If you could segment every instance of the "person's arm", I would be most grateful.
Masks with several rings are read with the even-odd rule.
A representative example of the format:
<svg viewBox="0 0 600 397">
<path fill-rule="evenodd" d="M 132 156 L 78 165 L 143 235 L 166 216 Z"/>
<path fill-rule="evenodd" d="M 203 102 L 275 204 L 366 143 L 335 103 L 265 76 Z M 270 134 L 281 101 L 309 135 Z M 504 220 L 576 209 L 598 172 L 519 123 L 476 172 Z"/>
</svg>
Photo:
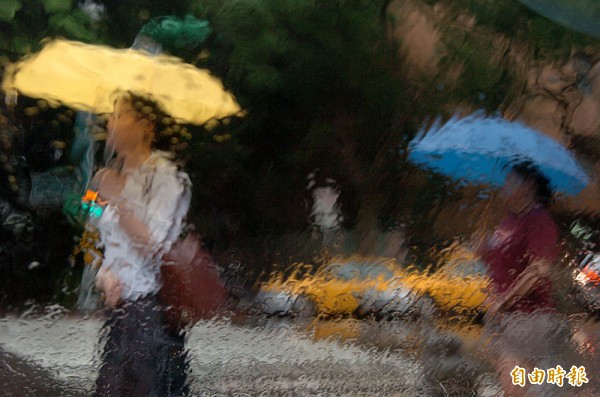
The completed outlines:
<svg viewBox="0 0 600 397">
<path fill-rule="evenodd" d="M 148 250 L 152 244 L 151 235 L 147 225 L 134 214 L 132 210 L 128 209 L 122 204 L 117 204 L 117 210 L 119 213 L 119 226 L 128 236 L 133 243 L 135 247 L 141 250 Z"/>
<path fill-rule="evenodd" d="M 530 294 L 538 283 L 544 278 L 548 276 L 550 263 L 549 261 L 542 259 L 537 259 L 527 267 L 527 268 L 515 282 L 511 288 L 501 297 L 497 301 L 493 306 L 496 311 L 509 309 L 522 298 Z"/>
<path fill-rule="evenodd" d="M 152 185 L 148 191 L 148 201 L 145 215 L 141 218 L 131 209 L 123 204 L 117 204 L 116 208 L 119 213 L 119 225 L 132 241 L 137 249 L 149 254 L 153 254 L 166 251 L 170 246 L 165 243 L 178 237 L 180 227 L 189 207 L 189 203 L 191 194 L 189 180 L 186 174 L 178 172 L 174 166 L 164 166 L 158 168 L 154 176 Z M 171 235 L 172 229 L 177 235 Z"/>
<path fill-rule="evenodd" d="M 120 200 L 122 190 L 125 185 L 125 177 L 111 168 L 104 168 L 97 172 L 90 184 L 90 188 L 98 191 L 100 198 L 107 201 L 115 207 L 116 211 L 120 212 L 119 221 L 119 226 L 129 237 L 133 243 L 133 247 L 143 253 L 148 251 L 147 244 L 150 242 L 148 237 L 149 233 L 147 227 L 130 211 L 126 207 Z M 123 284 L 115 273 L 105 267 L 101 267 L 96 277 L 96 287 L 101 293 L 102 300 L 106 306 L 115 307 L 119 304 L 122 298 Z"/>
<path fill-rule="evenodd" d="M 119 225 L 128 236 L 133 243 L 133 248 L 144 254 L 152 253 L 152 248 L 148 245 L 151 243 L 149 230 L 145 224 L 134 215 L 132 211 L 124 209 L 124 212 L 120 214 L 119 221 Z M 122 299 L 123 285 L 118 276 L 110 270 L 100 266 L 100 270 L 96 276 L 96 288 L 101 291 L 101 296 L 105 306 L 114 307 L 118 306 Z M 121 204 L 117 204 L 117 211 L 119 207 L 125 207 Z"/>
<path fill-rule="evenodd" d="M 149 198 L 146 209 L 147 215 L 144 220 L 148 227 L 149 235 L 153 251 L 166 253 L 170 248 L 172 243 L 177 240 L 183 226 L 183 221 L 189 209 L 191 198 L 191 183 L 187 174 L 178 170 L 174 165 L 168 165 L 159 168 L 156 173 L 153 179 L 153 185 L 149 192 Z"/>
<path fill-rule="evenodd" d="M 101 296 L 104 304 L 110 307 L 116 307 L 120 303 L 122 295 L 123 286 L 118 277 L 114 275 L 114 273 L 104 267 L 100 267 L 95 280 L 95 286 L 97 290 L 101 291 Z"/>
<path fill-rule="evenodd" d="M 120 200 L 121 196 L 121 192 L 125 184 L 125 177 L 111 169 L 102 169 L 97 173 L 91 184 L 97 184 L 98 188 L 99 196 L 113 205 L 119 214 L 119 227 L 124 231 L 134 244 L 135 248 L 146 251 L 151 243 L 150 232 L 146 224 L 134 214 L 132 210 L 128 209 L 124 203 Z"/>
</svg>

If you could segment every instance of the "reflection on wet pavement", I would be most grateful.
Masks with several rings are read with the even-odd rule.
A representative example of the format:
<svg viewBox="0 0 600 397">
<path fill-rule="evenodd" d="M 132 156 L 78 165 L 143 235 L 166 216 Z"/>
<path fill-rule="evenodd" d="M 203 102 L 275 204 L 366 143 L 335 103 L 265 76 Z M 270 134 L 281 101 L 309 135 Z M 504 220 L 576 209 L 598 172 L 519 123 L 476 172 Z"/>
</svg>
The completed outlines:
<svg viewBox="0 0 600 397">
<path fill-rule="evenodd" d="M 500 388 L 493 369 L 494 351 L 486 349 L 489 343 L 476 328 L 470 334 L 463 329 L 443 330 L 424 320 L 415 321 L 325 320 L 248 317 L 242 323 L 225 320 L 200 322 L 188 334 L 190 373 L 188 377 L 193 395 L 235 395 L 267 392 L 271 395 L 330 395 L 371 396 L 476 395 L 493 396 Z M 55 310 L 46 315 L 6 316 L 0 320 L 0 345 L 3 349 L 2 374 L 13 391 L 25 384 L 24 377 L 31 377 L 21 395 L 63 395 L 82 396 L 91 391 L 98 369 L 98 334 L 103 323 L 99 316 L 83 318 Z M 557 348 L 559 360 L 550 359 L 547 363 L 569 369 L 572 365 L 585 366 L 590 382 L 579 391 L 597 390 L 598 382 L 594 376 L 598 370 L 595 348 L 600 332 L 597 322 L 580 317 L 571 317 L 568 324 L 579 331 L 574 335 L 565 337 Z M 576 388 L 572 387 L 565 392 L 574 393 Z"/>
<path fill-rule="evenodd" d="M 317 395 L 321 393 L 363 396 L 372 395 L 427 395 L 432 386 L 423 367 L 401 350 L 379 350 L 365 345 L 313 339 L 297 325 L 281 322 L 259 327 L 238 326 L 223 322 L 206 321 L 196 325 L 189 334 L 191 373 L 189 377 L 194 392 L 212 395 L 238 395 L 243 392 L 253 394 L 266 391 L 286 395 Z M 53 319 L 5 317 L 0 323 L 0 346 L 41 369 L 31 369 L 41 380 L 57 378 L 57 382 L 67 382 L 72 387 L 90 390 L 96 375 L 97 367 L 94 353 L 101 324 L 98 319 L 82 319 L 67 316 Z"/>
<path fill-rule="evenodd" d="M 83 389 L 79 389 L 73 384 L 55 379 L 56 374 L 52 371 L 40 366 L 34 362 L 26 361 L 10 353 L 6 352 L 0 350 L 0 382 L 3 388 L 2 392 L 4 396 L 8 397 L 31 396 L 66 397 L 74 397 L 85 396 L 87 392 Z"/>
</svg>

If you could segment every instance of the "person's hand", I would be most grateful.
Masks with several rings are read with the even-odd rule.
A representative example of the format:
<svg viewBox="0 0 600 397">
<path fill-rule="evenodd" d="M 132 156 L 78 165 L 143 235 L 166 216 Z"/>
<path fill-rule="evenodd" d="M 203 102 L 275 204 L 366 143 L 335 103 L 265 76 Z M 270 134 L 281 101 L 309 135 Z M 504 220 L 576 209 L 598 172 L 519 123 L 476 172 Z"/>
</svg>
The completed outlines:
<svg viewBox="0 0 600 397">
<path fill-rule="evenodd" d="M 119 215 L 119 226 L 129 238 L 134 247 L 139 249 L 148 254 L 152 253 L 156 248 L 153 242 L 152 236 L 148 227 L 125 203 L 121 202 L 116 204 L 117 211 Z"/>
<path fill-rule="evenodd" d="M 125 185 L 126 177 L 114 170 L 110 169 L 104 169 L 99 172 L 98 180 L 99 178 L 98 187 L 98 193 L 101 199 L 111 202 L 116 201 L 120 196 L 123 189 Z"/>
<path fill-rule="evenodd" d="M 96 289 L 100 290 L 105 305 L 114 308 L 120 304 L 122 297 L 122 284 L 116 275 L 103 267 L 101 267 L 96 276 L 95 285 Z"/>
</svg>

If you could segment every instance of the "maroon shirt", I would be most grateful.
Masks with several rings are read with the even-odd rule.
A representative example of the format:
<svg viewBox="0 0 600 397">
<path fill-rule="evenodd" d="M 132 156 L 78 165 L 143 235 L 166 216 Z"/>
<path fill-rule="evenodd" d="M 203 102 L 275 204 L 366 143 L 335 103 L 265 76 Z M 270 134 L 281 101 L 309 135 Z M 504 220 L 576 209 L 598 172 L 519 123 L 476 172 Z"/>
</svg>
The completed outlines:
<svg viewBox="0 0 600 397">
<path fill-rule="evenodd" d="M 543 206 L 536 206 L 526 214 L 519 215 L 509 214 L 495 231 L 483 250 L 482 257 L 488 266 L 495 292 L 500 293 L 507 292 L 520 275 L 535 259 L 544 259 L 552 262 L 558 258 L 558 228 L 548 211 Z M 524 297 L 513 306 L 513 310 L 529 312 L 539 308 L 554 307 L 551 296 L 551 281 L 544 277 L 536 285 L 528 296 Z"/>
</svg>

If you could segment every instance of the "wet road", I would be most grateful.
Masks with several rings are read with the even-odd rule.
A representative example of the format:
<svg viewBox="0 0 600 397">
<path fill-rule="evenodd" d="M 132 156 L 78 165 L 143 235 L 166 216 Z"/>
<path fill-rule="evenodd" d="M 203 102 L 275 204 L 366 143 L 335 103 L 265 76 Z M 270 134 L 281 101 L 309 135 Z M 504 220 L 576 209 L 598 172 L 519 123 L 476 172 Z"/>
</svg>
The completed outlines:
<svg viewBox="0 0 600 397">
<path fill-rule="evenodd" d="M 360 396 L 403 396 L 436 395 L 435 387 L 428 378 L 428 370 L 407 352 L 400 350 L 383 350 L 355 343 L 345 343 L 333 340 L 315 340 L 303 328 L 283 322 L 272 322 L 260 325 L 234 325 L 226 321 L 215 322 L 207 321 L 196 325 L 189 334 L 188 346 L 190 350 L 191 370 L 189 377 L 194 395 L 236 396 L 255 395 L 324 396 L 333 395 Z M 8 317 L 0 319 L 0 347 L 2 351 L 2 383 L 10 385 L 17 395 L 86 395 L 92 386 L 98 366 L 97 353 L 98 333 L 101 327 L 101 318 L 83 318 L 62 314 L 26 318 Z"/>
<path fill-rule="evenodd" d="M 67 382 L 60 381 L 55 378 L 55 374 L 50 370 L 36 365 L 20 358 L 10 353 L 0 350 L 0 385 L 2 385 L 2 395 L 8 397 L 33 396 L 64 397 L 73 397 L 86 395 L 86 391 L 75 387 Z"/>
<path fill-rule="evenodd" d="M 244 321 L 205 321 L 196 325 L 188 335 L 192 395 L 213 396 L 448 396 L 494 396 L 501 395 L 491 369 L 478 350 L 470 351 L 453 336 L 434 331 L 421 322 L 392 322 L 344 321 L 312 323 L 308 320 L 262 319 L 251 318 Z M 67 313 L 55 306 L 44 315 L 8 316 L 0 319 L 0 381 L 6 396 L 86 396 L 92 388 L 98 368 L 98 343 L 102 320 L 101 316 L 86 318 Z M 555 395 L 584 395 L 571 390 L 564 388 Z M 596 370 L 587 374 L 596 384 Z"/>
</svg>

